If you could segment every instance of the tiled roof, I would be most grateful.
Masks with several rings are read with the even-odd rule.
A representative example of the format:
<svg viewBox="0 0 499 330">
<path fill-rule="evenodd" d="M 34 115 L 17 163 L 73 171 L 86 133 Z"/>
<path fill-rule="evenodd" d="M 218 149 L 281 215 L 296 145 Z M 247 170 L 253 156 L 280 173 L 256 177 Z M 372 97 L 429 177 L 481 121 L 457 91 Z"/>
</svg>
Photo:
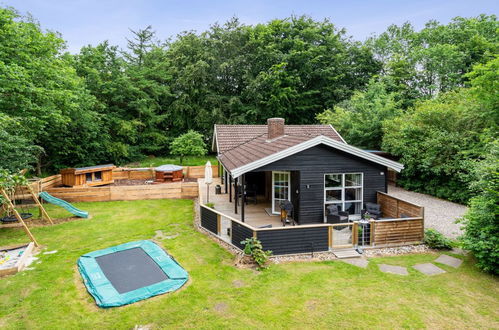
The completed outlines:
<svg viewBox="0 0 499 330">
<path fill-rule="evenodd" d="M 218 148 L 218 153 L 222 154 L 249 141 L 262 136 L 266 139 L 268 127 L 267 125 L 215 125 L 216 141 Z M 321 135 L 328 137 L 341 142 L 344 142 L 337 132 L 329 125 L 285 125 L 284 132 L 286 136 L 307 136 L 311 138 Z"/>
<path fill-rule="evenodd" d="M 240 145 L 221 154 L 218 157 L 221 162 L 228 171 L 232 171 L 234 169 L 253 162 L 304 142 L 314 138 L 309 135 L 287 135 L 268 141 L 266 133 L 258 137 Z"/>
</svg>

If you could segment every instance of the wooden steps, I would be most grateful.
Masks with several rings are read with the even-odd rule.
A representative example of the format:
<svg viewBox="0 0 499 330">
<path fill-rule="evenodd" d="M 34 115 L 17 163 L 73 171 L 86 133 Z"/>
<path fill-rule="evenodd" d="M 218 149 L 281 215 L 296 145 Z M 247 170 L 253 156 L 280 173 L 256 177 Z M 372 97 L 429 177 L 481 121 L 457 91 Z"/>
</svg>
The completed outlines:
<svg viewBox="0 0 499 330">
<path fill-rule="evenodd" d="M 352 249 L 348 249 L 334 250 L 332 251 L 335 256 L 340 259 L 351 258 L 360 258 L 361 256 L 355 249 L 351 248 Z"/>
</svg>

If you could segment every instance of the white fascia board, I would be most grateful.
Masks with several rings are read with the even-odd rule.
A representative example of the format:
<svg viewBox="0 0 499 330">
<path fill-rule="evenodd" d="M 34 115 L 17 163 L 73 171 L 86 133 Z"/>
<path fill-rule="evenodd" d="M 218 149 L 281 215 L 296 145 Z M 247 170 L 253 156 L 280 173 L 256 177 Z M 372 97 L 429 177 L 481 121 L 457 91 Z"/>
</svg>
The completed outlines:
<svg viewBox="0 0 499 330">
<path fill-rule="evenodd" d="M 336 133 L 345 144 L 347 144 L 347 143 L 344 139 L 334 127 L 330 124 L 329 126 L 330 126 L 332 130 Z"/>
<path fill-rule="evenodd" d="M 214 128 L 212 142 L 212 151 L 215 152 L 215 150 L 218 154 L 218 141 L 217 136 L 216 125 L 214 125 Z"/>
<path fill-rule="evenodd" d="M 399 173 L 404 167 L 402 164 L 374 154 L 365 151 L 342 142 L 336 141 L 330 138 L 323 136 L 318 136 L 316 137 L 289 148 L 240 167 L 232 170 L 231 173 L 234 178 L 238 177 L 243 174 L 271 163 L 287 157 L 299 152 L 320 144 L 323 144 L 356 156 L 393 169 Z"/>
</svg>

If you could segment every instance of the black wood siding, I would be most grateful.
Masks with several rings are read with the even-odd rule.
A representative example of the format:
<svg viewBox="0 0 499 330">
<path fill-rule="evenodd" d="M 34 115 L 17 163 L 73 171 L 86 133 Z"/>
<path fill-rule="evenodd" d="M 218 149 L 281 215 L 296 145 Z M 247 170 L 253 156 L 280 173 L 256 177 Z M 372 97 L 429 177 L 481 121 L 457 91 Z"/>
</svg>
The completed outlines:
<svg viewBox="0 0 499 330">
<path fill-rule="evenodd" d="M 301 253 L 324 251 L 328 251 L 328 227 L 315 227 L 305 228 L 295 227 L 292 229 L 270 230 L 264 231 L 257 231 L 257 237 L 261 242 L 264 250 L 271 250 L 274 255 Z"/>
<path fill-rule="evenodd" d="M 244 245 L 241 244 L 241 241 L 245 240 L 247 238 L 251 238 L 253 235 L 253 230 L 234 221 L 232 221 L 231 240 L 232 244 L 241 249 L 244 249 Z"/>
<path fill-rule="evenodd" d="M 212 232 L 213 233 L 218 235 L 217 229 L 218 231 L 217 218 L 217 213 L 214 212 L 206 208 L 200 206 L 201 226 L 204 228 Z"/>
<path fill-rule="evenodd" d="M 333 173 L 364 173 L 364 187 L 363 202 L 376 202 L 376 191 L 386 192 L 386 182 L 387 168 L 378 164 L 363 159 L 327 146 L 319 145 L 308 149 L 255 170 L 259 171 L 300 171 L 299 179 L 300 181 L 299 187 L 298 208 L 298 212 L 297 217 L 300 224 L 322 223 L 324 214 L 324 174 Z M 384 175 L 380 174 L 382 171 Z"/>
</svg>

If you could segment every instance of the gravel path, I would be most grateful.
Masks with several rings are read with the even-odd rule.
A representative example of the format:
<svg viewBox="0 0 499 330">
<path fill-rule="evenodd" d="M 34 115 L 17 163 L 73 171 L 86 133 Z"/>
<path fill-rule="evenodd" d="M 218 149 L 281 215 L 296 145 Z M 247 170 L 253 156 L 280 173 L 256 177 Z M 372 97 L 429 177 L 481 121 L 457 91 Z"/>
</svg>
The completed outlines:
<svg viewBox="0 0 499 330">
<path fill-rule="evenodd" d="M 429 195 L 408 191 L 401 188 L 390 185 L 388 187 L 388 193 L 393 196 L 421 206 L 425 207 L 425 228 L 433 228 L 450 238 L 455 238 L 461 234 L 461 225 L 453 223 L 455 220 L 460 217 L 466 212 L 467 208 L 466 206 L 443 200 Z"/>
</svg>

